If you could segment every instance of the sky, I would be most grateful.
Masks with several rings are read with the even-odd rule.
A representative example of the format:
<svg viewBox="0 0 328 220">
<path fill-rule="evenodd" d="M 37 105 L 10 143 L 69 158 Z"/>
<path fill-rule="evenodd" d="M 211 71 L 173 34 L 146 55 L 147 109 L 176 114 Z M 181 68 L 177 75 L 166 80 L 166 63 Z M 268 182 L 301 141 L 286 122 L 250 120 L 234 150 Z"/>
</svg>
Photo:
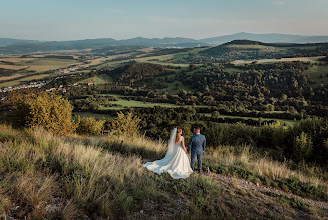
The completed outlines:
<svg viewBox="0 0 328 220">
<path fill-rule="evenodd" d="M 185 37 L 197 39 L 213 37 L 241 32 L 256 33 L 276 33 L 306 35 L 328 35 L 328 0 L 114 0 L 0 0 L 0 38 L 8 38 L 42 40 L 69 40 L 103 38 L 125 39 L 137 37 L 157 38 L 170 37 Z"/>
</svg>

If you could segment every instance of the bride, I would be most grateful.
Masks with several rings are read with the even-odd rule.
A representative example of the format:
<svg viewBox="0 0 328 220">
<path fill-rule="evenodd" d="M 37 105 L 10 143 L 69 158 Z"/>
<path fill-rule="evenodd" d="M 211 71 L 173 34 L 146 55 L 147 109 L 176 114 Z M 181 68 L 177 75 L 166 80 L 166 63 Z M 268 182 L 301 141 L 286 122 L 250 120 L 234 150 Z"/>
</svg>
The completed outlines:
<svg viewBox="0 0 328 220">
<path fill-rule="evenodd" d="M 149 170 L 154 172 L 160 175 L 164 172 L 168 172 L 174 179 L 185 178 L 189 177 L 189 175 L 193 172 L 190 166 L 190 162 L 187 155 L 187 151 L 185 146 L 184 137 L 180 135 L 182 134 L 182 128 L 174 128 L 171 134 L 170 139 L 168 145 L 168 149 L 164 158 L 163 159 L 150 162 L 143 164 L 143 167 L 145 167 Z"/>
</svg>

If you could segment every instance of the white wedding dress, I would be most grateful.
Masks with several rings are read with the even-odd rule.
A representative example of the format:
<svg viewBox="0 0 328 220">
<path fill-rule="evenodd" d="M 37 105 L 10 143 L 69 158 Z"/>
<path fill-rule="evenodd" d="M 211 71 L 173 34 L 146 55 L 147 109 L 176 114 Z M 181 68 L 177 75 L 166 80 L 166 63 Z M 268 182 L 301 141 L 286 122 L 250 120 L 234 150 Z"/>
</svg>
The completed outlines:
<svg viewBox="0 0 328 220">
<path fill-rule="evenodd" d="M 149 170 L 154 172 L 160 175 L 165 172 L 167 172 L 175 179 L 185 178 L 189 177 L 189 175 L 193 173 L 193 172 L 190 166 L 190 161 L 187 155 L 183 149 L 181 143 L 181 142 L 183 138 L 182 135 L 180 139 L 177 144 L 175 142 L 177 131 L 176 127 L 172 132 L 171 134 L 170 141 L 169 141 L 167 153 L 163 159 L 150 162 L 143 164 L 143 167 L 145 167 Z"/>
</svg>

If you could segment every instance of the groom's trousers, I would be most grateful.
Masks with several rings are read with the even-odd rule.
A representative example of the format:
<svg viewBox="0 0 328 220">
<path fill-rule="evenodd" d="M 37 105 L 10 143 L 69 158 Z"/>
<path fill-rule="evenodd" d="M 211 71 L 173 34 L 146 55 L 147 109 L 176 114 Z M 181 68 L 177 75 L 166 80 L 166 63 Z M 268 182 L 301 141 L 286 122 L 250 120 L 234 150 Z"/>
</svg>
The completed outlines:
<svg viewBox="0 0 328 220">
<path fill-rule="evenodd" d="M 200 171 L 202 168 L 202 156 L 203 152 L 197 152 L 191 151 L 191 167 L 193 171 L 194 169 L 195 162 L 195 158 L 197 155 L 198 167 Z"/>
</svg>

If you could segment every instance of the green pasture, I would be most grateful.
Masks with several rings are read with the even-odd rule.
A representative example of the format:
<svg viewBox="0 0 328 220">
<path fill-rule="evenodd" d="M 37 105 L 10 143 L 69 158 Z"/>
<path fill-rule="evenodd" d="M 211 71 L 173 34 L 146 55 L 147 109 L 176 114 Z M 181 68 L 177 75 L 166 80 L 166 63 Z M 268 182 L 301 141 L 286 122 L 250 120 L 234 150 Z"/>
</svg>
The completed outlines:
<svg viewBox="0 0 328 220">
<path fill-rule="evenodd" d="M 98 119 L 107 118 L 113 119 L 116 118 L 108 114 L 104 114 L 89 112 L 72 112 L 73 118 L 76 119 L 77 119 L 78 116 L 83 117 L 95 117 L 93 118 Z"/>
<path fill-rule="evenodd" d="M 65 59 L 45 58 L 36 58 L 38 59 L 30 60 L 26 60 L 16 63 L 19 65 L 29 66 L 30 67 L 26 69 L 29 70 L 39 72 L 54 70 L 60 68 L 64 68 L 70 66 L 70 65 L 78 63 L 78 61 L 76 60 L 69 59 Z"/>
<path fill-rule="evenodd" d="M 76 83 L 85 83 L 92 82 L 96 85 L 109 83 L 114 81 L 113 80 L 112 77 L 109 76 L 104 74 L 100 74 L 102 75 L 98 75 L 93 77 L 87 78 L 89 79 L 82 80 Z"/>
<path fill-rule="evenodd" d="M 292 126 L 294 125 L 294 121 L 292 120 L 281 119 L 271 118 L 261 118 L 262 121 L 269 121 L 273 120 L 276 121 L 280 121 L 284 122 L 287 126 Z M 221 114 L 217 117 L 220 118 L 234 118 L 245 119 L 245 120 L 249 119 L 256 120 L 260 120 L 260 118 L 252 117 L 233 116 L 229 115 L 221 115 Z M 201 113 L 199 114 L 204 115 L 210 117 L 211 117 L 211 113 Z"/>
<path fill-rule="evenodd" d="M 318 87 L 321 85 L 319 84 L 328 85 L 328 76 L 327 78 L 328 70 L 328 65 L 323 66 L 319 66 L 315 65 L 314 66 L 309 69 L 310 70 L 305 71 L 306 74 L 310 76 L 310 78 L 316 83 L 312 86 L 317 87 Z M 323 77 L 321 76 L 322 74 L 323 76 Z"/>
<path fill-rule="evenodd" d="M 121 106 L 123 107 L 101 107 L 101 109 L 106 110 L 110 110 L 108 109 L 115 110 L 113 109 L 117 110 L 117 108 L 123 109 L 122 108 L 142 107 L 151 107 L 158 106 L 172 108 L 176 107 L 180 107 L 182 106 L 166 103 L 156 103 L 146 102 L 131 100 L 130 101 L 128 100 L 122 99 L 118 101 L 113 101 L 109 102 L 112 104 L 116 104 Z"/>
</svg>

